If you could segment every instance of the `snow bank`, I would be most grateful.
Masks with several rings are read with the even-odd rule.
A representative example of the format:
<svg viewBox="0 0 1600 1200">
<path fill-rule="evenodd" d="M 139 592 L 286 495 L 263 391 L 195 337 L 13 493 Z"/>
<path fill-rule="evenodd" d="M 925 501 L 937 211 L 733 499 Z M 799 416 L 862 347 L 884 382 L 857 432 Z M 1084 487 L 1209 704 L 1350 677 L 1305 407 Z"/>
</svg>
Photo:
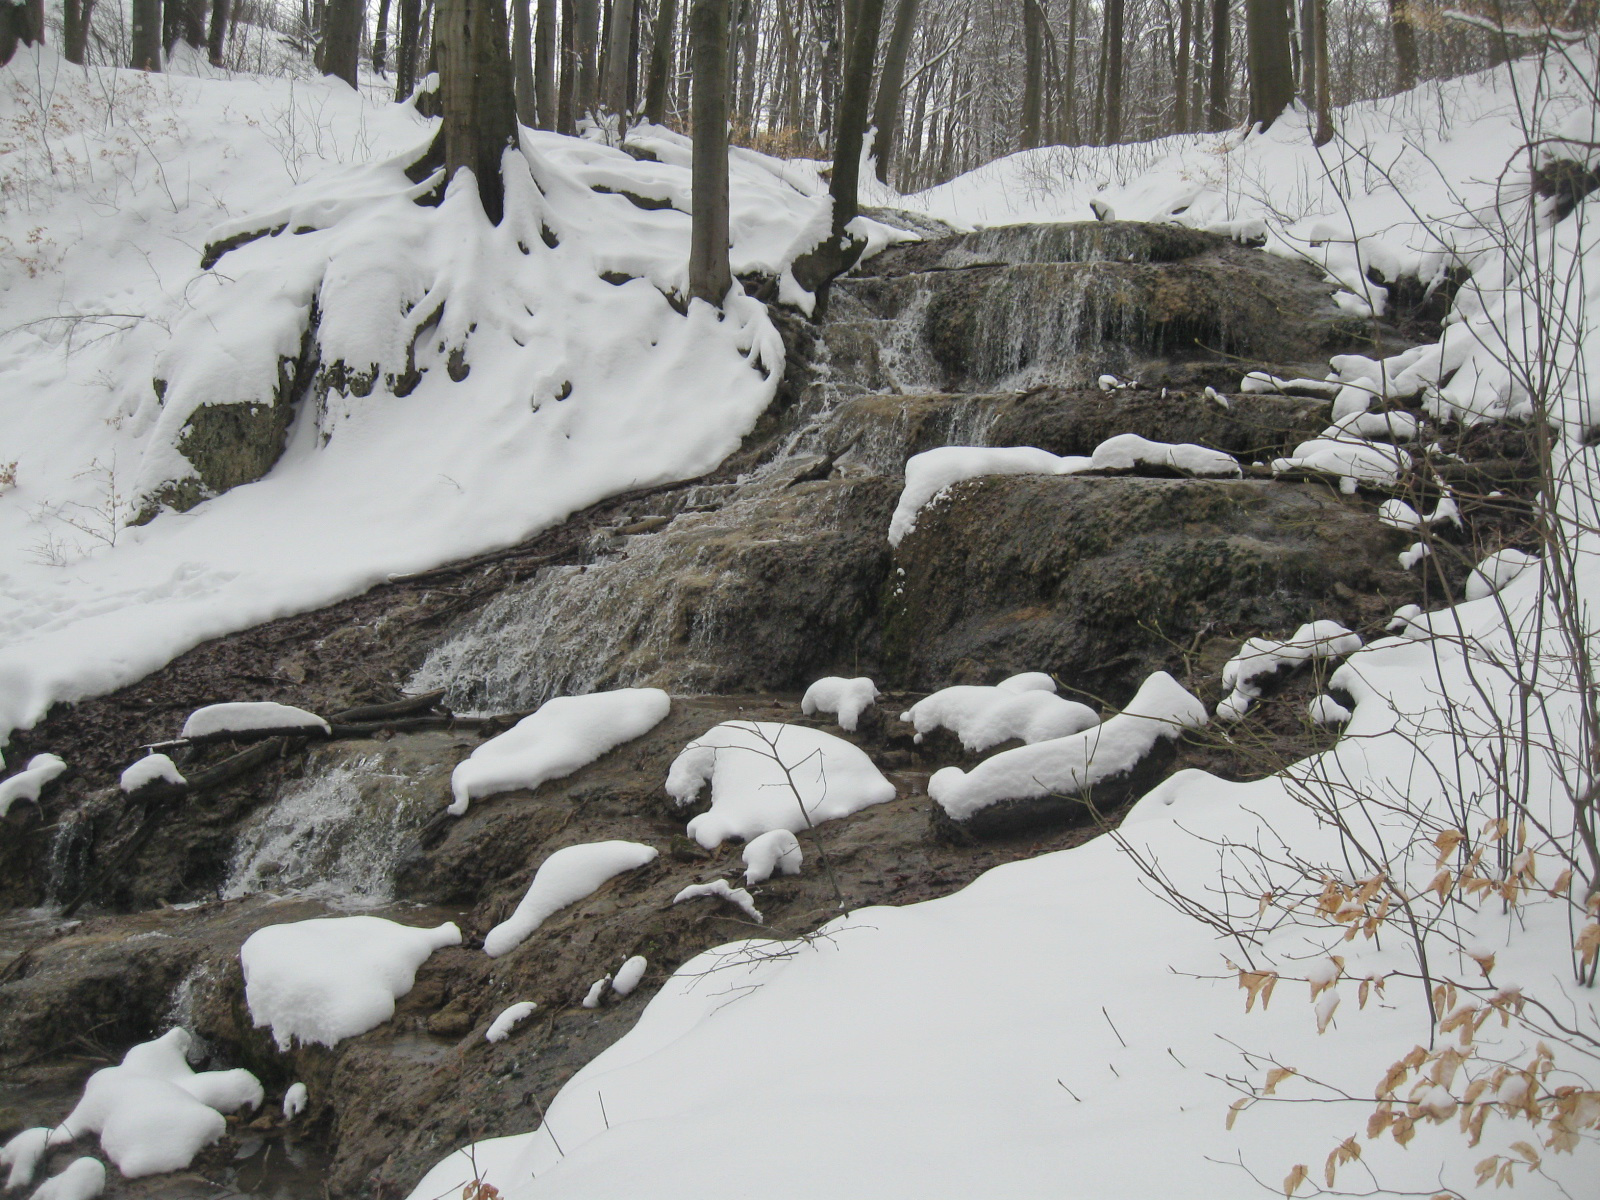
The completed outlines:
<svg viewBox="0 0 1600 1200">
<path fill-rule="evenodd" d="M 654 687 L 600 692 L 579 696 L 553 698 L 509 730 L 477 747 L 453 772 L 451 782 L 454 801 L 447 810 L 454 815 L 465 815 L 471 800 L 509 790 L 534 789 L 552 779 L 563 778 L 588 765 L 621 744 L 645 734 L 669 714 L 671 701 L 667 693 Z"/>
<path fill-rule="evenodd" d="M 1216 714 L 1219 719 L 1235 720 L 1243 716 L 1261 695 L 1262 686 L 1267 679 L 1285 669 L 1292 670 L 1307 662 L 1345 656 L 1361 648 L 1361 638 L 1334 620 L 1321 620 L 1301 625 L 1288 640 L 1259 637 L 1249 638 L 1223 668 L 1222 684 L 1230 693 L 1217 707 Z"/>
<path fill-rule="evenodd" d="M 946 766 L 929 778 L 928 795 L 953 819 L 960 821 L 996 803 L 1060 794 L 1074 794 L 1133 769 L 1161 739 L 1177 738 L 1183 730 L 1205 724 L 1208 717 L 1200 703 L 1166 672 L 1152 674 L 1122 712 L 1083 732 L 1005 751 L 991 757 L 969 771 Z"/>
<path fill-rule="evenodd" d="M 1482 599 L 1499 591 L 1507 584 L 1522 574 L 1526 569 L 1539 561 L 1536 557 L 1516 549 L 1504 549 L 1489 556 L 1472 571 L 1465 584 L 1464 595 L 1468 601 Z"/>
<path fill-rule="evenodd" d="M 246 1001 L 254 1026 L 270 1026 L 279 1049 L 287 1051 L 294 1041 L 330 1046 L 380 1025 L 393 1015 L 396 1000 L 411 991 L 417 970 L 436 949 L 460 944 L 462 934 L 453 922 L 429 929 L 405 926 L 373 915 L 315 919 L 264 927 L 246 939 L 239 953 L 246 985 Z"/>
<path fill-rule="evenodd" d="M 706 883 L 687 886 L 673 897 L 674 904 L 701 898 L 720 898 L 737 907 L 758 924 L 764 923 L 763 915 L 756 907 L 749 892 L 743 888 L 734 888 L 723 878 Z"/>
<path fill-rule="evenodd" d="M 751 839 L 746 845 L 741 858 L 746 867 L 745 882 L 748 887 L 767 881 L 776 870 L 788 876 L 800 874 L 803 861 L 803 854 L 795 834 L 787 829 L 775 829 Z"/>
<path fill-rule="evenodd" d="M 29 1200 L 92 1200 L 104 1191 L 107 1180 L 105 1166 L 96 1159 L 89 1157 L 80 1157 L 72 1162 L 59 1173 L 48 1180 L 33 1193 Z"/>
<path fill-rule="evenodd" d="M 157 1039 L 131 1047 L 118 1065 L 91 1074 L 79 1103 L 58 1127 L 66 1141 L 95 1133 L 105 1154 L 125 1177 L 132 1178 L 187 1168 L 199 1151 L 222 1137 L 227 1128 L 223 1113 L 258 1107 L 264 1097 L 262 1087 L 252 1074 L 242 1069 L 194 1073 L 185 1057 L 193 1041 L 186 1030 L 176 1027 Z"/>
<path fill-rule="evenodd" d="M 486 1031 L 485 1036 L 486 1040 L 492 1043 L 506 1041 L 514 1027 L 535 1011 L 537 1007 L 536 1002 L 524 1001 L 510 1005 L 499 1013 Z"/>
<path fill-rule="evenodd" d="M 1029 744 L 1078 733 L 1099 723 L 1099 716 L 1091 707 L 1054 695 L 1055 681 L 1043 673 L 1029 672 L 992 686 L 959 685 L 937 691 L 915 704 L 900 717 L 916 727 L 915 740 L 920 743 L 927 734 L 942 728 L 957 734 L 967 752 L 977 753 L 1008 740 L 1019 739 Z"/>
<path fill-rule="evenodd" d="M 620 996 L 626 996 L 636 989 L 642 980 L 648 965 L 647 959 L 642 956 L 635 955 L 626 960 L 616 972 L 612 982 L 613 990 Z"/>
<path fill-rule="evenodd" d="M 67 770 L 65 761 L 55 754 L 45 753 L 32 757 L 25 769 L 0 783 L 0 818 L 4 817 L 16 800 L 27 800 L 37 804 L 43 787 Z"/>
<path fill-rule="evenodd" d="M 175 785 L 182 785 L 187 782 L 169 756 L 157 752 L 145 756 L 124 770 L 119 779 L 120 790 L 125 793 L 132 793 L 155 781 L 161 781 Z"/>
<path fill-rule="evenodd" d="M 494 927 L 485 938 L 484 951 L 492 957 L 498 957 L 512 950 L 529 936 L 552 914 L 588 896 L 614 876 L 646 865 L 658 856 L 657 849 L 640 843 L 612 840 L 571 846 L 555 851 L 540 865 L 526 894 L 511 917 Z"/>
<path fill-rule="evenodd" d="M 284 730 L 317 729 L 325 733 L 331 730 L 328 722 L 318 715 L 296 707 L 273 702 L 229 702 L 202 707 L 191 714 L 185 722 L 180 737 L 194 738 L 223 733 L 278 729 Z"/>
<path fill-rule="evenodd" d="M 808 716 L 821 712 L 836 714 L 840 728 L 852 732 L 856 730 L 861 714 L 879 699 L 878 689 L 871 679 L 863 677 L 848 679 L 837 677 L 826 677 L 811 684 L 802 698 L 802 714 Z"/>
<path fill-rule="evenodd" d="M 895 789 L 861 749 L 831 734 L 805 727 L 778 723 L 736 721 L 719 724 L 689 744 L 673 761 L 665 787 L 680 808 L 691 805 L 707 781 L 712 787 L 711 809 L 688 822 L 688 835 L 710 850 L 731 836 L 749 840 L 774 829 L 800 830 L 895 798 Z"/>
</svg>

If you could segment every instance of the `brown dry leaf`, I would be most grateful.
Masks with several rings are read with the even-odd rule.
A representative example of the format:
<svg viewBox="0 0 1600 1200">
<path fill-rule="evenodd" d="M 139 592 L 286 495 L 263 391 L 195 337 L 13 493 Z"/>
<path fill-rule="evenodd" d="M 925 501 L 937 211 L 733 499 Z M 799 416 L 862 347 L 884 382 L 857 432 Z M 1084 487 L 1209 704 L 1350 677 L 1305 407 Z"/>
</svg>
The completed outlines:
<svg viewBox="0 0 1600 1200">
<path fill-rule="evenodd" d="M 1371 979 L 1364 979 L 1359 986 L 1358 993 L 1359 1008 L 1364 1009 L 1370 993 L 1371 983 Z"/>
<path fill-rule="evenodd" d="M 1240 969 L 1239 974 L 1239 986 L 1248 992 L 1246 1011 L 1251 1011 L 1257 999 L 1260 999 L 1264 1010 L 1266 1009 L 1278 977 L 1277 973 L 1271 971 L 1257 972 Z"/>
<path fill-rule="evenodd" d="M 1485 979 L 1489 977 L 1495 966 L 1496 958 L 1494 952 L 1481 955 L 1472 955 L 1473 960 L 1477 963 Z"/>
<path fill-rule="evenodd" d="M 1404 1146 L 1415 1137 L 1414 1120 L 1409 1116 L 1399 1116 L 1393 1124 L 1393 1137 L 1397 1144 Z"/>
<path fill-rule="evenodd" d="M 1225 1130 L 1231 1130 L 1239 1113 L 1250 1103 L 1251 1097 L 1245 1096 L 1239 1098 L 1230 1105 L 1225 1123 Z"/>
<path fill-rule="evenodd" d="M 1269 1072 L 1261 1094 L 1269 1096 L 1274 1094 L 1277 1086 L 1285 1079 L 1298 1073 L 1294 1068 L 1276 1067 Z"/>
<path fill-rule="evenodd" d="M 1334 1184 L 1337 1168 L 1351 1161 L 1358 1160 L 1361 1156 L 1361 1149 L 1353 1136 L 1336 1146 L 1326 1159 L 1324 1175 L 1327 1187 L 1332 1188 Z"/>
<path fill-rule="evenodd" d="M 1564 869 L 1546 892 L 1552 897 L 1559 898 L 1567 894 L 1569 890 L 1573 875 L 1571 869 Z"/>
<path fill-rule="evenodd" d="M 1536 1149 L 1527 1141 L 1519 1140 L 1511 1144 L 1511 1148 L 1521 1155 L 1531 1165 L 1536 1167 L 1540 1164 L 1541 1158 Z"/>
<path fill-rule="evenodd" d="M 1593 964 L 1600 951 L 1600 922 L 1589 922 L 1581 931 L 1575 943 L 1575 949 L 1579 954 L 1585 969 Z"/>
<path fill-rule="evenodd" d="M 1456 829 L 1448 829 L 1441 832 L 1434 840 L 1434 844 L 1438 850 L 1436 866 L 1442 866 L 1445 861 L 1456 849 L 1466 836 L 1463 831 Z"/>
<path fill-rule="evenodd" d="M 1297 1164 L 1284 1180 L 1284 1195 L 1288 1197 L 1293 1195 L 1296 1190 L 1307 1178 L 1310 1169 L 1304 1164 Z"/>
<path fill-rule="evenodd" d="M 1482 1160 L 1474 1167 L 1477 1178 L 1477 1185 L 1481 1187 L 1488 1179 L 1492 1177 L 1499 1163 L 1499 1156 L 1495 1155 Z"/>
</svg>

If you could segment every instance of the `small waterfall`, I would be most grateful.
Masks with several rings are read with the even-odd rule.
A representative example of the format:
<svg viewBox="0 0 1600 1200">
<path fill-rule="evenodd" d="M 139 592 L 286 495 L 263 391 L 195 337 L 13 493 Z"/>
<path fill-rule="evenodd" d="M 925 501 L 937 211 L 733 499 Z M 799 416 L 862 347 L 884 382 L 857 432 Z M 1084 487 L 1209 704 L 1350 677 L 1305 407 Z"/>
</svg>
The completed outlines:
<svg viewBox="0 0 1600 1200">
<path fill-rule="evenodd" d="M 46 869 L 46 906 L 59 908 L 74 898 L 88 879 L 95 842 L 92 817 L 80 807 L 64 815 L 58 823 L 49 847 Z"/>
<path fill-rule="evenodd" d="M 337 901 L 369 905 L 392 900 L 394 872 L 417 832 L 445 801 L 447 768 L 435 765 L 420 778 L 400 770 L 381 753 L 349 758 L 334 747 L 314 752 L 306 777 L 285 786 L 275 801 L 260 810 L 240 829 L 222 892 L 227 899 L 264 891 L 297 891 Z"/>
</svg>

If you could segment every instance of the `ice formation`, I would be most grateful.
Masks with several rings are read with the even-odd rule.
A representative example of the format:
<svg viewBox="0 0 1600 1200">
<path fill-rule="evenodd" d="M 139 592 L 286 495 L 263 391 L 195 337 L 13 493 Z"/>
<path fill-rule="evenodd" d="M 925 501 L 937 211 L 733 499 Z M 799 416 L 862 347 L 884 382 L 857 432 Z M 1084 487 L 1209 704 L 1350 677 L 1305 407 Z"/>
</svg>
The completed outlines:
<svg viewBox="0 0 1600 1200">
<path fill-rule="evenodd" d="M 534 932 L 552 914 L 590 895 L 612 877 L 648 864 L 658 856 L 657 849 L 640 843 L 611 840 L 570 846 L 551 853 L 538 868 L 527 892 L 511 916 L 493 928 L 485 938 L 484 951 L 492 957 L 498 957 L 512 950 Z"/>
<path fill-rule="evenodd" d="M 515 789 L 533 789 L 550 780 L 564 777 L 590 764 L 619 745 L 645 734 L 669 714 L 671 701 L 667 693 L 654 687 L 590 693 L 586 695 L 554 698 L 506 732 L 481 744 L 453 771 L 451 783 L 454 801 L 447 810 L 454 815 L 464 815 L 473 799 Z"/>
<path fill-rule="evenodd" d="M 282 1110 L 285 1121 L 292 1121 L 306 1108 L 308 1101 L 308 1090 L 304 1082 L 295 1082 L 286 1089 L 282 1104 Z"/>
<path fill-rule="evenodd" d="M 831 734 L 802 726 L 764 722 L 735 721 L 719 724 L 689 744 L 672 762 L 665 789 L 681 808 L 692 804 L 706 782 L 711 782 L 711 808 L 688 822 L 688 835 L 710 850 L 731 836 L 749 840 L 775 829 L 800 830 L 895 798 L 895 789 L 861 749 Z"/>
</svg>

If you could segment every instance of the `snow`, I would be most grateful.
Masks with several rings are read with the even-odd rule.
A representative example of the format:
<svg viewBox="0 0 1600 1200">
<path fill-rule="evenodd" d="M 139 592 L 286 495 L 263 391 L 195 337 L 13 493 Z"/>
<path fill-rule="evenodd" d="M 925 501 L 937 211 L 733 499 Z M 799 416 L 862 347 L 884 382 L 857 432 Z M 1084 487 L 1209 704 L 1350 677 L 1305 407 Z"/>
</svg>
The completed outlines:
<svg viewBox="0 0 1600 1200">
<path fill-rule="evenodd" d="M 492 957 L 502 956 L 520 944 L 554 913 L 589 896 L 614 876 L 642 867 L 655 859 L 659 851 L 641 843 L 611 840 L 565 847 L 550 854 L 538 868 L 527 892 L 510 918 L 495 926 L 484 939 L 484 951 Z"/>
<path fill-rule="evenodd" d="M 326 733 L 331 729 L 328 722 L 318 715 L 293 706 L 272 702 L 231 702 L 206 706 L 194 711 L 186 720 L 180 737 L 195 738 L 224 733 L 279 729 L 284 730 L 316 729 Z"/>
<path fill-rule="evenodd" d="M 1539 560 L 1533 556 L 1517 549 L 1504 549 L 1489 556 L 1476 566 L 1467 579 L 1464 590 L 1465 598 L 1470 601 L 1484 598 L 1498 592 Z"/>
<path fill-rule="evenodd" d="M 486 1031 L 485 1036 L 486 1040 L 492 1043 L 504 1042 L 516 1026 L 536 1010 L 537 1003 L 529 1001 L 522 1001 L 509 1006 L 499 1013 Z"/>
<path fill-rule="evenodd" d="M 193 1041 L 186 1029 L 174 1028 L 157 1039 L 130 1047 L 118 1066 L 101 1069 L 90 1076 L 79 1102 L 58 1128 L 64 1141 L 97 1134 L 103 1151 L 125 1178 L 132 1178 L 185 1169 L 202 1149 L 221 1138 L 227 1129 L 223 1113 L 258 1107 L 264 1097 L 261 1085 L 250 1072 L 240 1069 L 194 1073 L 186 1058 Z"/>
<path fill-rule="evenodd" d="M 1351 654 L 1361 647 L 1360 637 L 1335 621 L 1321 620 L 1302 624 L 1287 641 L 1264 637 L 1248 638 L 1239 651 L 1223 666 L 1222 685 L 1230 692 L 1216 709 L 1218 719 L 1236 720 L 1244 715 L 1260 696 L 1263 682 L 1286 668 L 1293 669 L 1313 660 L 1321 661 Z"/>
<path fill-rule="evenodd" d="M 627 959 L 616 972 L 612 982 L 613 991 L 620 996 L 627 996 L 634 991 L 642 980 L 648 965 L 647 958 L 636 955 Z"/>
<path fill-rule="evenodd" d="M 581 1007 L 588 1009 L 595 1009 L 599 1007 L 606 990 L 613 980 L 609 974 L 595 981 L 591 985 L 581 1003 Z"/>
<path fill-rule="evenodd" d="M 1238 462 L 1231 455 L 1195 445 L 1155 442 L 1133 434 L 1121 434 L 1105 440 L 1088 456 L 1058 456 L 1034 447 L 998 447 L 944 446 L 912 455 L 905 464 L 905 483 L 890 524 L 889 541 L 895 547 L 916 528 L 918 513 L 947 489 L 965 480 L 991 475 L 1030 474 L 1074 474 L 1087 471 L 1132 471 L 1144 466 L 1208 477 L 1237 477 L 1242 473 Z"/>
<path fill-rule="evenodd" d="M 787 829 L 774 829 L 751 839 L 744 848 L 742 859 L 746 867 L 745 882 L 748 887 L 767 881 L 777 871 L 789 876 L 800 874 L 803 861 L 803 854 L 795 834 Z"/>
<path fill-rule="evenodd" d="M 667 294 L 686 291 L 690 168 L 683 139 L 662 128 L 636 132 L 664 161 L 640 162 L 619 148 L 528 130 L 505 158 L 508 219 L 491 227 L 467 186 L 453 186 L 438 207 L 418 206 L 403 169 L 430 141 L 438 122 L 333 79 L 163 75 L 66 64 L 52 48 L 22 48 L 0 72 L 0 120 L 8 129 L 71 128 L 70 162 L 28 135 L 6 156 L 1 238 L 37 257 L 37 274 L 13 268 L 0 295 L 0 426 L 17 459 L 17 483 L 0 500 L 0 744 L 58 702 L 73 702 L 133 682 L 204 640 L 337 601 L 388 578 L 515 543 L 612 494 L 704 475 L 734 450 L 773 397 L 784 368 L 782 341 L 762 304 L 737 292 L 721 312 L 701 303 L 676 312 Z M 323 363 L 378 370 L 372 393 L 301 405 L 279 463 L 261 480 L 138 528 L 125 523 L 153 485 L 190 474 L 176 444 L 185 421 L 206 405 L 273 399 L 282 354 L 296 355 L 315 301 Z M 795 241 L 830 203 L 816 164 L 789 164 L 741 150 L 731 173 L 732 270 L 782 272 Z M 241 245 L 204 272 L 197 263 L 206 242 L 282 223 L 292 231 Z M 395 395 L 412 334 L 443 303 L 438 326 L 415 346 L 420 382 L 408 395 Z M 596 187 L 670 197 L 676 207 L 648 212 Z M 445 370 L 450 345 L 463 345 L 470 376 L 456 383 Z M 862 219 L 876 246 L 905 236 Z"/>
<path fill-rule="evenodd" d="M 914 704 L 900 719 L 914 724 L 918 743 L 937 729 L 947 729 L 956 734 L 965 750 L 976 754 L 1013 738 L 1032 743 L 1077 733 L 1099 723 L 1099 715 L 1089 706 L 1054 695 L 1054 680 L 1042 675 L 1049 688 L 1016 687 L 1015 680 L 1036 678 L 1043 673 L 1026 673 L 993 686 L 957 685 L 935 692 Z"/>
<path fill-rule="evenodd" d="M 124 770 L 119 779 L 119 789 L 125 793 L 132 793 L 157 780 L 176 785 L 183 785 L 187 782 L 169 756 L 159 753 L 152 753 L 145 756 Z"/>
<path fill-rule="evenodd" d="M 1398 562 L 1403 569 L 1409 570 L 1415 567 L 1418 563 L 1432 554 L 1432 548 L 1428 543 L 1419 541 L 1413 543 L 1397 555 Z"/>
<path fill-rule="evenodd" d="M 6 1185 L 6 1190 L 17 1190 L 30 1184 L 50 1147 L 67 1140 L 50 1127 L 33 1127 L 25 1129 L 11 1137 L 0 1150 L 0 1167 L 9 1168 Z"/>
<path fill-rule="evenodd" d="M 1425 517 L 1418 513 L 1408 504 L 1401 500 L 1392 498 L 1383 502 L 1379 508 L 1379 521 L 1387 526 L 1404 531 L 1450 523 L 1460 526 L 1459 510 L 1453 498 L 1445 496 L 1437 503 L 1433 512 Z"/>
<path fill-rule="evenodd" d="M 89 1157 L 79 1157 L 72 1162 L 59 1173 L 42 1184 L 31 1196 L 29 1200 L 91 1200 L 105 1190 L 107 1179 L 105 1166 L 96 1159 Z"/>
<path fill-rule="evenodd" d="M 831 734 L 803 726 L 763 722 L 735 721 L 721 723 L 687 745 L 671 764 L 665 788 L 680 808 L 690 806 L 708 781 L 711 785 L 711 808 L 688 821 L 687 834 L 709 850 L 731 837 L 749 840 L 775 829 L 798 831 L 895 798 L 895 789 L 861 749 Z"/>
<path fill-rule="evenodd" d="M 553 698 L 504 733 L 483 743 L 453 770 L 451 784 L 454 801 L 447 810 L 454 815 L 465 815 L 471 800 L 514 789 L 535 789 L 549 780 L 563 778 L 588 765 L 621 744 L 643 735 L 666 717 L 672 704 L 667 693 L 657 688 L 639 688 Z"/>
<path fill-rule="evenodd" d="M 1353 713 L 1329 695 L 1319 694 L 1309 703 L 1308 714 L 1313 723 L 1324 725 L 1340 725 L 1350 722 Z"/>
<path fill-rule="evenodd" d="M 733 904 L 759 925 L 764 921 L 763 915 L 756 907 L 750 893 L 745 888 L 733 888 L 724 878 L 706 883 L 687 886 L 673 897 L 674 904 L 701 898 L 719 898 Z"/>
<path fill-rule="evenodd" d="M 1166 672 L 1151 674 L 1122 712 L 1082 732 L 1000 752 L 968 771 L 946 766 L 929 779 L 928 794 L 950 817 L 961 821 L 987 807 L 1003 801 L 1081 792 L 1097 783 L 1132 770 L 1160 740 L 1179 737 L 1183 730 L 1205 724 L 1208 716 L 1199 702 Z"/>
<path fill-rule="evenodd" d="M 284 1095 L 282 1105 L 282 1110 L 285 1122 L 292 1121 L 304 1111 L 308 1102 L 308 1090 L 305 1084 L 297 1081 L 289 1086 Z"/>
<path fill-rule="evenodd" d="M 0 782 L 0 818 L 4 817 L 17 800 L 26 800 L 37 804 L 43 787 L 67 770 L 65 761 L 55 754 L 43 753 L 32 757 L 24 770 Z"/>
<path fill-rule="evenodd" d="M 1358 483 L 1378 485 L 1393 484 L 1410 467 L 1411 457 L 1404 451 L 1392 446 L 1344 438 L 1328 438 L 1324 437 L 1301 443 L 1290 456 L 1273 460 L 1271 469 L 1278 474 L 1300 471 L 1316 471 L 1354 480 Z"/>
<path fill-rule="evenodd" d="M 436 949 L 461 944 L 460 929 L 452 922 L 429 929 L 407 926 L 376 916 L 362 915 L 308 920 L 267 926 L 250 935 L 239 952 L 246 986 L 245 997 L 254 1026 L 269 1026 L 278 1048 L 287 1051 L 295 1041 L 331 1047 L 386 1022 L 393 1014 L 396 1000 L 411 991 L 417 970 Z"/>
<path fill-rule="evenodd" d="M 851 732 L 856 731 L 861 714 L 879 699 L 878 689 L 871 679 L 864 677 L 849 679 L 831 676 L 816 681 L 809 686 L 802 699 L 802 714 L 808 716 L 821 712 L 835 714 L 842 729 Z"/>
</svg>

